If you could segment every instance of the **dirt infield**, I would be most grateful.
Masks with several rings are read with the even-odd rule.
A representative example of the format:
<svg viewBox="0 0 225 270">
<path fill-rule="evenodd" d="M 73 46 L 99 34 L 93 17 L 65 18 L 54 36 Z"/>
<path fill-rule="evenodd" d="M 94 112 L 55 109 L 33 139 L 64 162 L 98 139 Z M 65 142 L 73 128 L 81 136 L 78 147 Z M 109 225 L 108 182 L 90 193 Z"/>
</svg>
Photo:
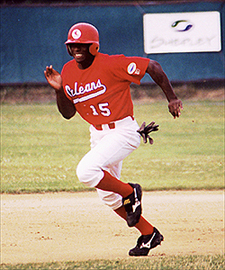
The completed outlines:
<svg viewBox="0 0 225 270">
<path fill-rule="evenodd" d="M 12 264 L 34 262 L 73 261 L 95 259 L 111 259 L 128 258 L 127 251 L 136 244 L 136 240 L 139 235 L 135 228 L 128 228 L 125 222 L 106 206 L 101 203 L 95 192 L 87 192 L 83 193 L 57 193 L 18 195 L 1 195 L 1 229 L 2 236 L 1 263 L 8 263 Z M 224 254 L 224 191 L 166 191 L 164 192 L 144 192 L 143 200 L 144 216 L 161 231 L 165 238 L 161 246 L 151 251 L 149 256 L 159 256 L 197 254 L 209 255 L 214 254 Z"/>
</svg>

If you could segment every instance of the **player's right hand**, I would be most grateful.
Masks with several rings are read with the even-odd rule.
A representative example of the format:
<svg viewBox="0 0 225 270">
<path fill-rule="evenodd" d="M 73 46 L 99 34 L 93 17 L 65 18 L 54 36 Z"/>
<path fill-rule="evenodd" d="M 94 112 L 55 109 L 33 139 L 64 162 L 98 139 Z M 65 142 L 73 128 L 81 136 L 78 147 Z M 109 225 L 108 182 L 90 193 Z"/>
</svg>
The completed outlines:
<svg viewBox="0 0 225 270">
<path fill-rule="evenodd" d="M 177 99 L 173 99 L 175 100 L 171 100 L 168 105 L 169 111 L 172 115 L 174 118 L 175 120 L 175 118 L 180 116 L 181 115 L 181 111 L 183 108 L 183 106 L 181 100 Z"/>
<path fill-rule="evenodd" d="M 62 89 L 62 81 L 61 74 L 55 70 L 53 69 L 52 65 L 48 66 L 47 66 L 45 71 L 44 72 L 45 77 L 49 84 L 57 91 L 61 91 Z"/>
</svg>

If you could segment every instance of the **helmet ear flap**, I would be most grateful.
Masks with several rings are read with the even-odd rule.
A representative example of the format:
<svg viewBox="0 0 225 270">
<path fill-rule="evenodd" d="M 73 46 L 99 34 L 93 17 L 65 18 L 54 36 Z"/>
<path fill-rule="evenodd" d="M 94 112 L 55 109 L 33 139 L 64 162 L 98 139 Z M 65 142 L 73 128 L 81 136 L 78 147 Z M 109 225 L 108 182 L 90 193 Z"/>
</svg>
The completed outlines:
<svg viewBox="0 0 225 270">
<path fill-rule="evenodd" d="M 99 44 L 95 43 L 92 43 L 89 48 L 89 52 L 93 55 L 95 56 L 95 54 L 96 56 L 99 50 Z"/>
</svg>

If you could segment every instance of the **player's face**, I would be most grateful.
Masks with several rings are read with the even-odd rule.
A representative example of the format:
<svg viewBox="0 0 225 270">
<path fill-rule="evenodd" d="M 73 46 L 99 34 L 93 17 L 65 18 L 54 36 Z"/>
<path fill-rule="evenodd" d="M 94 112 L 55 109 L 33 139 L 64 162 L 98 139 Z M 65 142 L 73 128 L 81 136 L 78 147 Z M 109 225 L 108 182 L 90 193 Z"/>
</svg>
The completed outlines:
<svg viewBox="0 0 225 270">
<path fill-rule="evenodd" d="M 90 54 L 89 49 L 90 44 L 82 44 L 72 43 L 74 44 L 70 44 L 70 50 L 72 54 L 72 55 L 78 64 L 79 67 L 81 68 L 85 68 L 91 64 L 93 60 L 94 56 Z"/>
</svg>

